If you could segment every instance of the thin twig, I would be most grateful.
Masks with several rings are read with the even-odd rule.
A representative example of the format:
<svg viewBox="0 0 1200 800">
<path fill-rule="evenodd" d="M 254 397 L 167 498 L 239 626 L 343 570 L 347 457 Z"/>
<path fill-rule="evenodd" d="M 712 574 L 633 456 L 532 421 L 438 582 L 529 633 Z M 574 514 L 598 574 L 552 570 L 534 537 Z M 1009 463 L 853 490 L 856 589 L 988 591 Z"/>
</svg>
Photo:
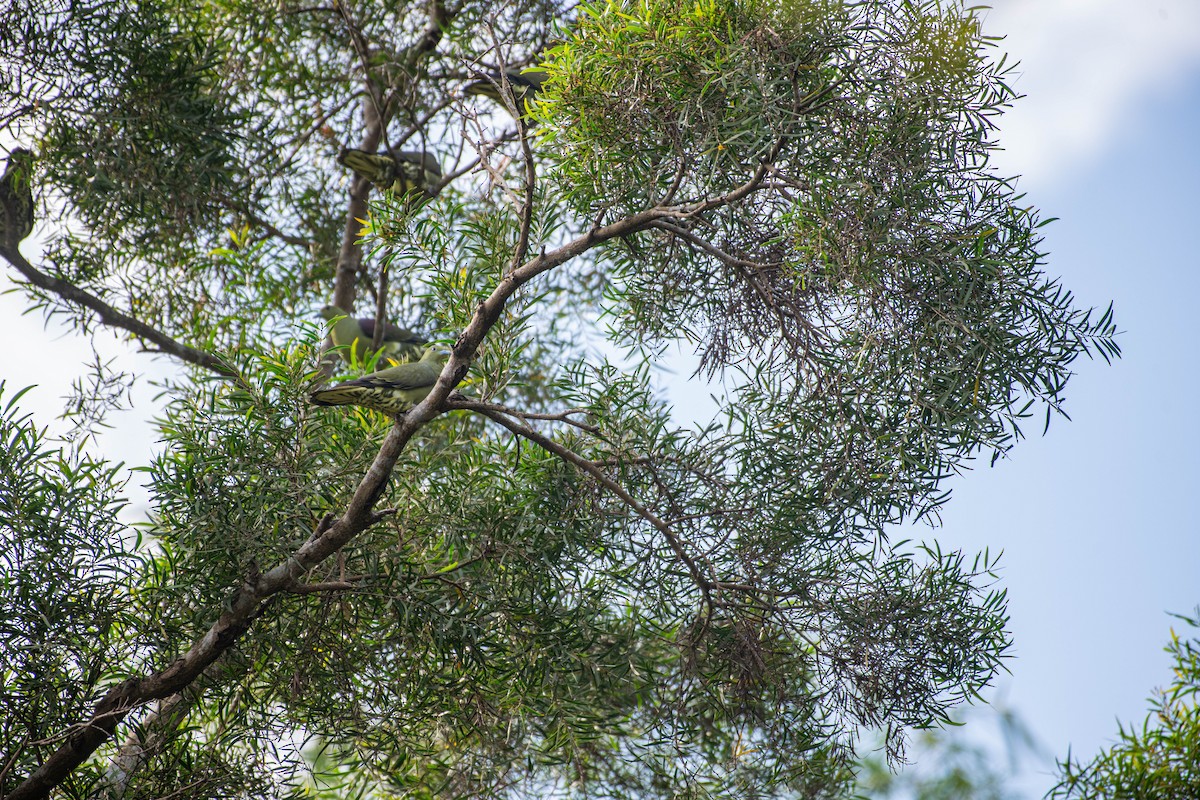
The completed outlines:
<svg viewBox="0 0 1200 800">
<path fill-rule="evenodd" d="M 337 591 L 351 591 L 359 588 L 358 581 L 364 580 L 366 576 L 347 576 L 344 580 L 313 583 L 298 583 L 285 590 L 289 593 L 298 595 Z"/>
<path fill-rule="evenodd" d="M 449 407 L 476 411 L 517 435 L 529 440 L 592 477 L 623 501 L 627 506 L 662 534 L 677 557 L 682 561 L 693 581 L 703 594 L 707 604 L 713 604 L 709 592 L 712 582 L 704 576 L 695 560 L 689 555 L 673 529 L 602 470 L 596 464 L 528 426 L 489 408 L 488 404 L 464 399 L 448 401 Z"/>
</svg>

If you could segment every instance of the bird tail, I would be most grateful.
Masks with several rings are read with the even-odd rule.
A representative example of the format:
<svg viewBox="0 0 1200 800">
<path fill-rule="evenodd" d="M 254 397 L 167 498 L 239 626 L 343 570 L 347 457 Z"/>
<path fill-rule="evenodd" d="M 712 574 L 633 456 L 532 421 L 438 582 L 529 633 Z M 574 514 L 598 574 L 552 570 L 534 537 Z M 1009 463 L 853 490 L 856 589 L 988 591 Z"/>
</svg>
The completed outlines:
<svg viewBox="0 0 1200 800">
<path fill-rule="evenodd" d="M 381 181 L 385 179 L 392 166 L 391 159 L 359 149 L 343 148 L 338 154 L 338 161 L 359 175 L 372 181 Z"/>
<path fill-rule="evenodd" d="M 330 406 L 352 405 L 357 402 L 361 387 L 347 386 L 338 386 L 313 392 L 310 396 L 310 401 L 317 405 Z"/>
</svg>

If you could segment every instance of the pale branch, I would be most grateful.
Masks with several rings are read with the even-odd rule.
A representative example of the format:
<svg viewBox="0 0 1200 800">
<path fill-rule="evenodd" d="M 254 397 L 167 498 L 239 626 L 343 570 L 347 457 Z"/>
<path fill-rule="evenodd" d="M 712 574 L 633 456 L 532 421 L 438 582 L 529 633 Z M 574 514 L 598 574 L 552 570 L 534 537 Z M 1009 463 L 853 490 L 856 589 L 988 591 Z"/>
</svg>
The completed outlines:
<svg viewBox="0 0 1200 800">
<path fill-rule="evenodd" d="M 702 237 L 684 228 L 665 220 L 658 220 L 652 226 L 685 240 L 726 264 L 730 266 L 754 269 L 763 269 L 781 266 L 781 262 L 767 263 L 757 262 L 739 258 L 723 250 Z"/>
<path fill-rule="evenodd" d="M 594 435 L 599 435 L 601 429 L 597 426 L 571 419 L 571 415 L 582 414 L 587 414 L 589 410 L 582 408 L 572 408 L 553 413 L 535 413 L 527 412 L 490 402 L 474 400 L 456 392 L 449 397 L 451 402 L 461 399 L 471 401 L 492 411 L 525 420 L 549 421 L 562 422 Z"/>
<path fill-rule="evenodd" d="M 124 742 L 111 759 L 106 775 L 106 785 L 99 795 L 98 800 L 120 800 L 126 796 L 129 784 L 134 777 L 164 745 L 172 732 L 178 729 L 202 695 L 203 688 L 195 683 L 180 692 L 156 701 L 150 711 L 133 726 Z M 205 671 L 205 677 L 215 681 L 228 666 L 228 661 L 218 660 Z"/>
<path fill-rule="evenodd" d="M 186 345 L 174 339 L 157 329 L 120 311 L 89 292 L 65 280 L 46 274 L 32 265 L 15 248 L 11 251 L 0 248 L 0 253 L 33 285 L 57 295 L 65 300 L 88 309 L 95 313 L 102 324 L 126 330 L 145 342 L 155 345 L 160 351 L 228 378 L 239 378 L 238 371 L 210 353 Z"/>
<path fill-rule="evenodd" d="M 515 208 L 520 208 L 521 204 L 509 186 L 501 171 L 511 159 L 504 155 L 505 162 L 499 169 L 491 164 L 490 155 L 497 150 L 499 144 L 516 137 L 520 131 L 514 131 L 511 138 L 506 130 L 504 137 L 489 139 L 476 111 L 472 108 L 468 108 L 463 111 L 464 123 L 469 122 L 475 127 L 475 136 L 466 134 L 464 125 L 464 138 L 478 154 L 472 163 L 488 175 L 489 187 L 498 187 L 510 204 Z"/>
</svg>

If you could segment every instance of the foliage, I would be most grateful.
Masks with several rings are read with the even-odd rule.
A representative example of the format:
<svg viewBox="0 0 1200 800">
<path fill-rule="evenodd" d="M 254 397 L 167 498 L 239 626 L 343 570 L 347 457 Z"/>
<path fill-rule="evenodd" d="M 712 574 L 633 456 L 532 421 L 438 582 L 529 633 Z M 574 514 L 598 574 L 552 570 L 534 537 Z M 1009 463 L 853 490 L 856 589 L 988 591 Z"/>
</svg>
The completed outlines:
<svg viewBox="0 0 1200 800">
<path fill-rule="evenodd" d="M 18 0 L 20 24 L 0 27 L 0 100 L 7 134 L 37 141 L 39 217 L 49 242 L 37 266 L 7 251 L 31 301 L 85 329 L 108 324 L 180 360 L 183 369 L 161 385 L 160 452 L 137 469 L 152 494 L 150 514 L 133 528 L 117 520 L 120 469 L 103 458 L 52 460 L 14 409 L 6 424 L 21 432 L 0 504 L 44 490 L 57 500 L 19 508 L 27 564 L 5 568 L 4 591 L 55 612 L 14 617 L 14 641 L 44 641 L 49 673 L 4 672 L 4 688 L 28 711 L 3 730 L 0 793 L 6 796 L 215 797 L 839 797 L 849 792 L 860 731 L 881 728 L 895 756 L 908 730 L 941 724 L 992 681 L 1010 644 L 994 559 L 888 538 L 889 525 L 937 515 L 948 477 L 1011 448 L 1035 411 L 1051 419 L 1079 355 L 1118 356 L 1111 314 L 1083 310 L 1043 269 L 1039 217 L 988 164 L 994 118 L 1014 98 L 971 10 L 956 2 L 872 0 L 616 0 L 580 5 L 549 0 L 296 3 Z M 316 312 L 331 301 L 455 343 L 445 374 L 459 380 L 396 422 L 366 410 L 314 408 L 307 395 L 332 377 Z M 341 146 L 433 152 L 448 179 L 429 204 L 378 196 L 336 164 Z M 729 388 L 713 421 L 683 424 L 650 378 L 673 343 L 702 357 L 696 391 L 716 376 Z M 483 72 L 537 65 L 548 77 L 524 119 L 459 90 Z M 99 373 L 103 396 L 66 408 L 95 425 L 122 395 Z"/>
<path fill-rule="evenodd" d="M 130 595 L 142 564 L 118 517 L 125 505 L 120 465 L 72 456 L 48 445 L 45 434 L 17 406 L 23 391 L 3 397 L 4 385 L 0 383 L 0 508 L 0 606 L 5 610 L 0 625 L 0 702 L 6 711 L 0 718 L 0 739 L 7 747 L 50 737 L 80 717 L 93 695 L 115 680 L 114 668 L 128 669 L 143 649 L 151 645 L 138 623 L 138 610 Z"/>
<path fill-rule="evenodd" d="M 1069 756 L 1059 763 L 1060 781 L 1048 796 L 1054 798 L 1161 798 L 1165 800 L 1182 800 L 1200 795 L 1200 689 L 1200 635 L 1182 639 L 1172 629 L 1172 637 L 1165 650 L 1172 657 L 1174 678 L 1169 686 L 1156 692 L 1150 699 L 1150 710 L 1139 731 L 1135 726 L 1119 726 L 1119 741 L 1087 763 Z M 1192 628 L 1200 628 L 1200 612 L 1195 617 L 1178 616 Z"/>
</svg>

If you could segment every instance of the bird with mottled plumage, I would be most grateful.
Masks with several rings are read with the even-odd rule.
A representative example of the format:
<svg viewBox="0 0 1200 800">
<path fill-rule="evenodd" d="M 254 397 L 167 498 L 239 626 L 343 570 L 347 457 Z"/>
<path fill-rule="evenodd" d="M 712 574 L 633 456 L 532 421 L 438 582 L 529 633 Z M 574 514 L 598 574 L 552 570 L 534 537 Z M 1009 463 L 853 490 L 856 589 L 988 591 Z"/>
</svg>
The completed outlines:
<svg viewBox="0 0 1200 800">
<path fill-rule="evenodd" d="M 329 388 L 313 392 L 309 398 L 314 404 L 328 406 L 355 405 L 376 410 L 391 416 L 396 416 L 410 409 L 428 396 L 434 386 L 449 355 L 448 348 L 435 347 L 427 350 L 419 361 L 403 364 L 374 372 Z"/>
<path fill-rule="evenodd" d="M 545 82 L 547 75 L 546 71 L 535 69 L 523 71 L 516 69 L 505 69 L 504 76 L 507 80 L 512 107 L 521 109 L 524 114 L 528 109 L 528 103 L 532 101 Z M 494 72 L 483 79 L 472 82 L 463 89 L 464 94 L 481 96 L 489 98 L 503 106 L 511 112 L 509 105 L 502 98 L 501 91 L 504 83 L 499 72 Z"/>
<path fill-rule="evenodd" d="M 34 207 L 32 192 L 33 155 L 28 149 L 16 148 L 9 154 L 5 171 L 0 179 L 0 247 L 15 250 L 18 244 L 32 232 L 34 220 Z"/>
<path fill-rule="evenodd" d="M 422 151 L 400 151 L 393 154 L 386 152 L 372 153 L 361 149 L 341 148 L 337 160 L 360 176 L 368 180 L 381 191 L 400 196 L 412 195 L 430 199 L 435 195 L 434 188 L 441 180 L 443 175 L 439 162 L 433 154 Z"/>
<path fill-rule="evenodd" d="M 354 318 L 337 306 L 329 305 L 321 309 L 321 315 L 325 320 L 335 322 L 330 330 L 330 336 L 334 345 L 345 360 L 352 365 L 360 365 L 366 362 L 373 353 L 371 349 L 375 331 L 375 319 L 366 317 Z M 421 357 L 428 340 L 413 332 L 386 321 L 380 347 L 380 365 L 386 365 L 388 360 L 397 364 L 416 360 Z"/>
</svg>

